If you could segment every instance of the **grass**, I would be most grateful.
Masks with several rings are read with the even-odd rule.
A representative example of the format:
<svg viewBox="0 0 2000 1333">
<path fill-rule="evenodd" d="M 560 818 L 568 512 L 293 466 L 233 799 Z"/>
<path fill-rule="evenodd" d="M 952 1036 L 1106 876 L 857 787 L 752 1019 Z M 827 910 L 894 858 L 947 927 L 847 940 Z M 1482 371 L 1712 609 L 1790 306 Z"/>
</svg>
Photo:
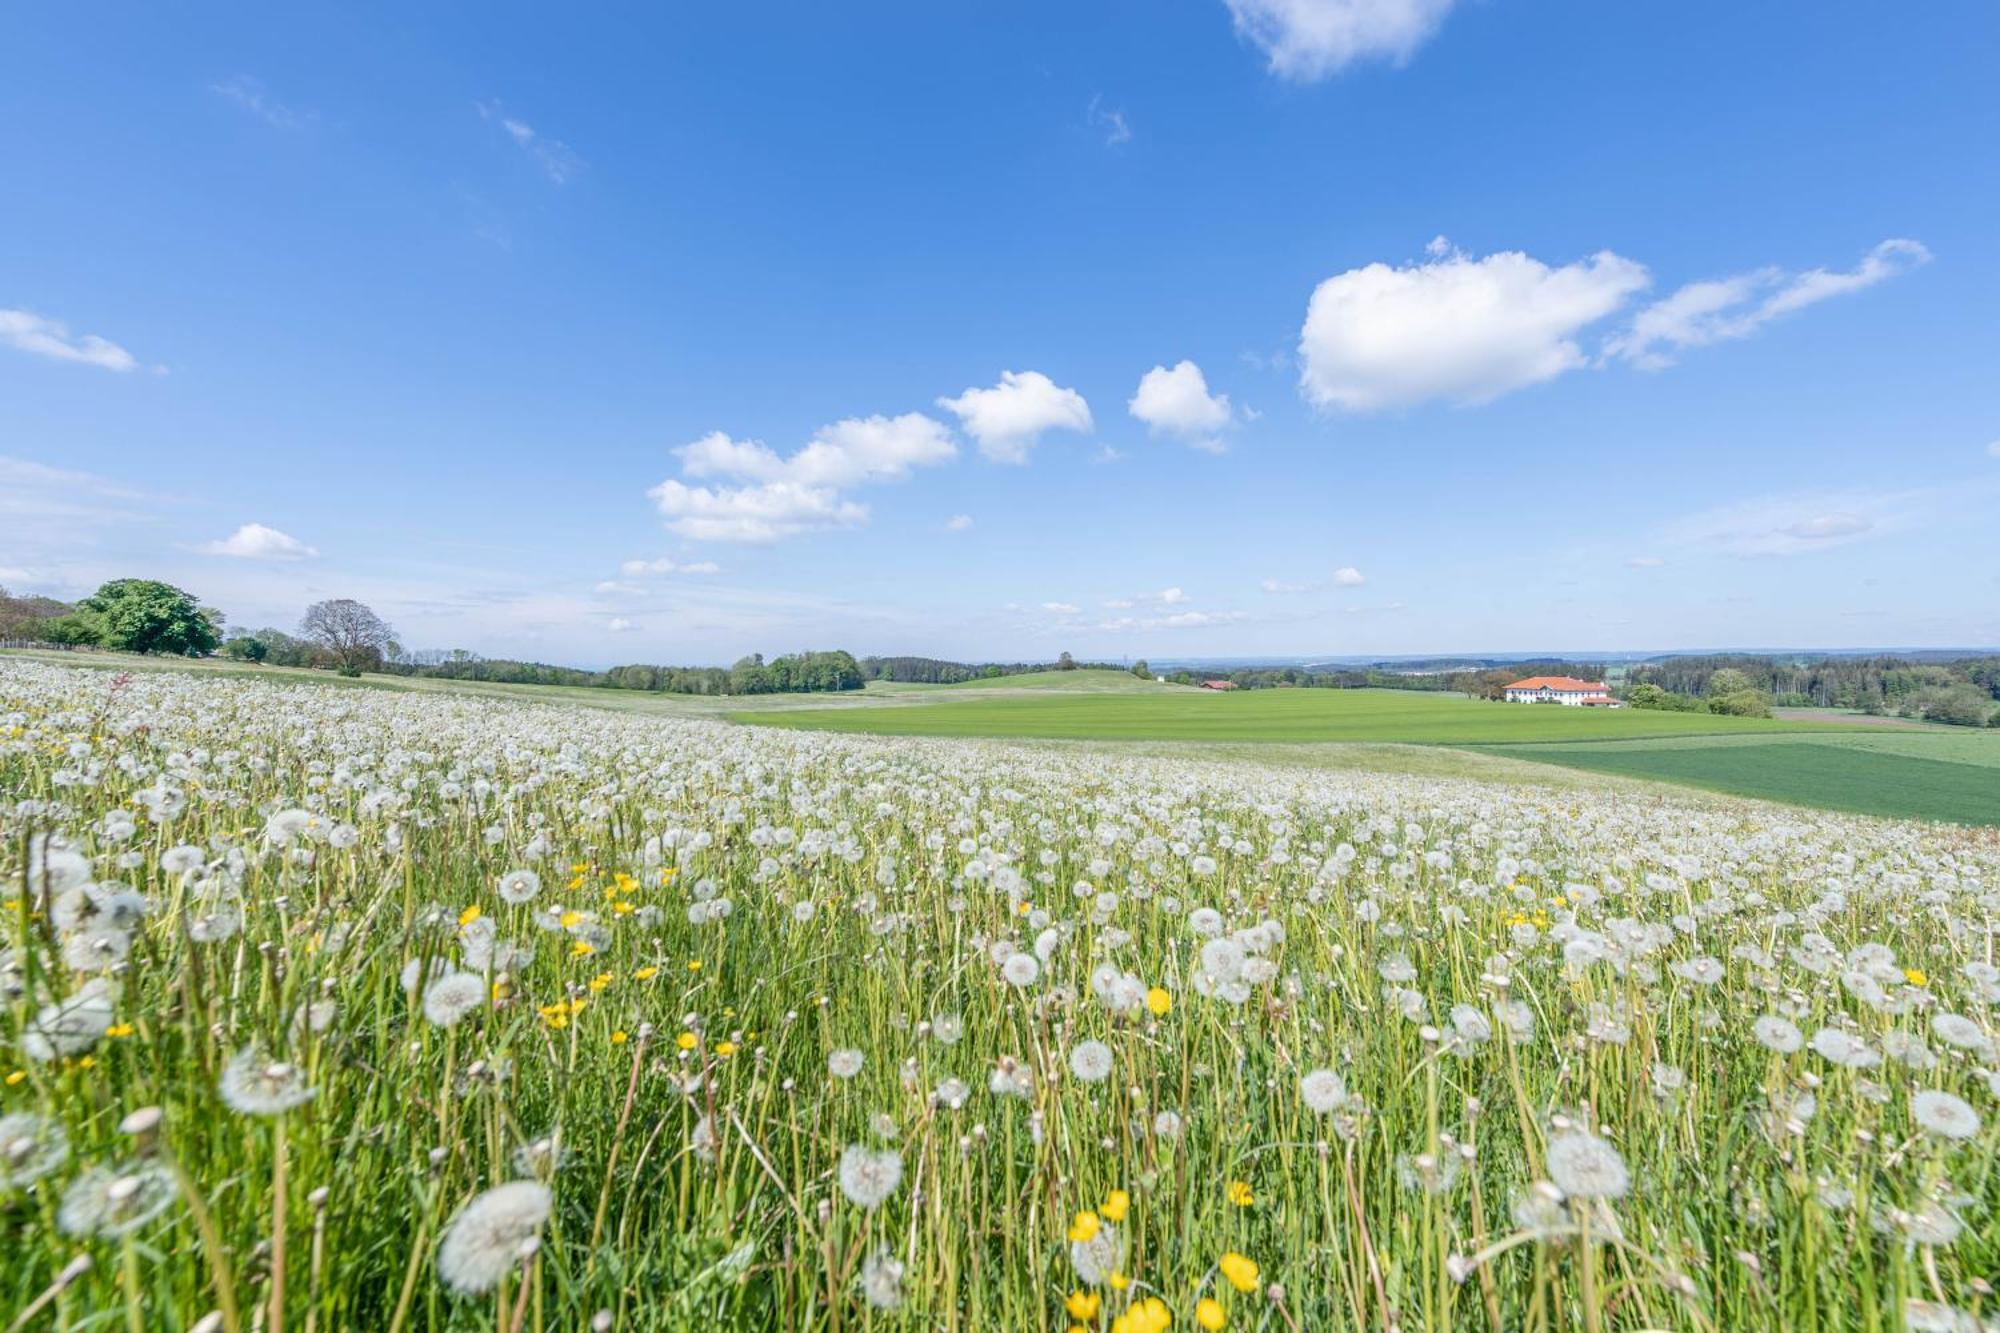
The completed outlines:
<svg viewBox="0 0 2000 1333">
<path fill-rule="evenodd" d="M 36 1330 L 504 1330 L 1089 1330 L 1177 1329 L 1609 1333 L 1977 1327 L 2000 1254 L 2000 1124 L 1989 1083 L 2000 976 L 1988 966 L 2000 848 L 1984 835 L 1610 787 L 1596 792 L 1234 761 L 1228 755 L 1310 757 L 1320 746 L 953 742 L 830 735 L 436 691 L 319 688 L 216 671 L 107 674 L 0 663 L 0 1320 Z M 1393 745 L 1380 756 L 1509 774 L 1530 766 L 1494 753 Z M 1820 1043 L 1774 1050 L 1752 1026 L 1777 1011 Z M 1897 1057 L 1863 1069 L 1832 1060 L 1840 1038 Z M 1944 1093 L 1965 1111 L 1941 1123 L 1921 1099 Z"/>
<path fill-rule="evenodd" d="M 1034 694 L 1007 698 L 966 698 L 957 687 L 938 687 L 923 707 L 862 707 L 813 712 L 777 710 L 737 716 L 734 720 L 770 725 L 894 735 L 1167 741 L 1346 742 L 1465 744 L 1727 734 L 1771 734 L 1822 729 L 1769 720 L 1680 713 L 1494 704 L 1453 695 L 1395 690 L 1267 690 L 1227 693 L 1168 687 L 1165 693 L 1063 692 L 1049 686 Z"/>
<path fill-rule="evenodd" d="M 1715 791 L 1864 814 L 2000 826 L 2000 776 L 1990 763 L 1954 762 L 1836 741 L 1760 739 L 1746 742 L 1697 744 L 1597 744 L 1564 746 L 1506 745 L 1492 751 L 1509 758 L 1559 765 L 1634 778 L 1680 783 Z"/>
</svg>

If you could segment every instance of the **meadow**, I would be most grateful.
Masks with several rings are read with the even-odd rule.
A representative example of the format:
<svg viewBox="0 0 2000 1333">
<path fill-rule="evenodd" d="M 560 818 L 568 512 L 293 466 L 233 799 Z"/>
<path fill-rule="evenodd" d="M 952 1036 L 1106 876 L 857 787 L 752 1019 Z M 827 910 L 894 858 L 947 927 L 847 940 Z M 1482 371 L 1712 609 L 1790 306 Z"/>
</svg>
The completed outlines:
<svg viewBox="0 0 2000 1333">
<path fill-rule="evenodd" d="M 0 1327 L 72 1329 L 916 1329 L 1788 1330 L 1989 1328 L 1998 1263 L 2000 847 L 1988 833 L 1606 786 L 1580 790 L 980 740 L 859 736 L 497 698 L 161 671 L 123 675 L 0 659 Z"/>
<path fill-rule="evenodd" d="M 2000 826 L 2000 734 L 1959 728 L 1882 725 L 1874 720 L 1775 720 L 1625 709 L 1608 711 L 1489 703 L 1452 695 L 1400 691 L 1303 689 L 1226 693 L 1162 686 L 1115 673 L 1078 671 L 1025 678 L 1015 687 L 902 687 L 919 693 L 882 702 L 894 705 L 736 713 L 742 723 L 880 734 L 1261 745 L 1275 758 L 1281 746 L 1447 746 L 1501 758 L 1864 814 Z M 1066 689 L 1064 677 L 1094 679 Z"/>
</svg>

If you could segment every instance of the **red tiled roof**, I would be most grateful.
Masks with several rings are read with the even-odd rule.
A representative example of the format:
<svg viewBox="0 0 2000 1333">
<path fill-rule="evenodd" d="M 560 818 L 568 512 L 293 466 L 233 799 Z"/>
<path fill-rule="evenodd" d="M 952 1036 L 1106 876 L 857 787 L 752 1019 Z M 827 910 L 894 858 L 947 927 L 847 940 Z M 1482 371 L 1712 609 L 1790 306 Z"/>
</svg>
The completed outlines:
<svg viewBox="0 0 2000 1333">
<path fill-rule="evenodd" d="M 1506 690 L 1537 690 L 1545 688 L 1554 691 L 1599 694 L 1608 693 L 1605 684 L 1601 682 L 1590 682 L 1568 677 L 1537 676 L 1514 682 L 1506 686 Z"/>
</svg>

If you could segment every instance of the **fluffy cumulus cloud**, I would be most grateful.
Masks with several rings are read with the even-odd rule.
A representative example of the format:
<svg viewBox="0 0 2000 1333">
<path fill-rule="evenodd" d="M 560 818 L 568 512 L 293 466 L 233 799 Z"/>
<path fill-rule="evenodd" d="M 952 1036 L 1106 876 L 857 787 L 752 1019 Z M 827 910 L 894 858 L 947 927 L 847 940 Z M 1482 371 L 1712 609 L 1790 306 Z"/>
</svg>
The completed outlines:
<svg viewBox="0 0 2000 1333">
<path fill-rule="evenodd" d="M 1260 586 L 1263 592 L 1272 595 L 1286 595 L 1303 593 L 1309 590 L 1309 585 L 1284 581 L 1273 578 L 1262 579 Z"/>
<path fill-rule="evenodd" d="M 1194 447 L 1220 453 L 1226 447 L 1220 436 L 1233 424 L 1236 416 L 1227 394 L 1212 394 L 1202 371 L 1192 360 L 1181 360 L 1171 369 L 1157 364 L 1143 376 L 1127 407 L 1133 417 L 1145 423 L 1153 434 L 1175 437 Z"/>
<path fill-rule="evenodd" d="M 809 532 L 857 526 L 867 521 L 868 507 L 844 497 L 843 490 L 859 485 L 902 480 L 914 469 L 948 462 L 958 451 L 942 423 L 919 413 L 890 418 L 879 416 L 841 420 L 821 428 L 807 445 L 784 457 L 758 440 L 739 441 L 717 431 L 677 450 L 685 477 L 722 480 L 718 485 L 691 485 L 677 478 L 661 482 L 648 493 L 672 530 L 691 540 L 766 543 Z"/>
<path fill-rule="evenodd" d="M 277 529 L 258 523 L 248 523 L 241 526 L 229 537 L 204 544 L 200 549 L 206 554 L 237 558 L 270 561 L 296 561 L 318 556 L 316 549 Z"/>
<path fill-rule="evenodd" d="M 959 533 L 971 530 L 974 525 L 974 520 L 970 514 L 957 514 L 948 519 L 945 524 L 946 530 L 953 533 Z"/>
<path fill-rule="evenodd" d="M 623 617 L 613 617 L 607 621 L 607 629 L 615 633 L 629 632 L 637 630 L 639 626 L 631 620 Z"/>
<path fill-rule="evenodd" d="M 1226 0 L 1238 33 L 1265 53 L 1271 72 L 1285 78 L 1307 82 L 1327 77 L 1358 61 L 1377 58 L 1402 63 L 1439 29 L 1455 0 Z"/>
<path fill-rule="evenodd" d="M 936 403 L 957 416 L 966 432 L 975 439 L 982 454 L 993 461 L 1025 464 L 1033 447 L 1048 430 L 1065 430 L 1087 433 L 1094 427 L 1087 401 L 1075 389 L 1059 386 L 1043 373 L 1004 371 L 998 383 L 990 388 L 970 387 L 956 397 L 940 397 Z"/>
<path fill-rule="evenodd" d="M 1478 259 L 1450 249 L 1440 238 L 1425 261 L 1397 268 L 1378 262 L 1325 279 L 1312 294 L 1300 339 L 1301 387 L 1308 400 L 1319 408 L 1363 412 L 1406 406 L 1433 399 L 1478 404 L 1590 363 L 1577 339 L 1582 330 L 1615 312 L 1649 281 L 1645 267 L 1608 251 L 1555 268 L 1520 252 L 1501 252 Z"/>
<path fill-rule="evenodd" d="M 1621 361 L 1646 369 L 1661 369 L 1687 348 L 1749 336 L 1769 322 L 1827 300 L 1873 286 L 1927 261 L 1930 253 L 1916 241 L 1893 239 L 1879 244 L 1852 269 L 1789 271 L 1777 268 L 1690 283 L 1601 334 L 1592 333 L 1650 284 L 1647 268 L 1609 250 L 1557 267 L 1515 250 L 1474 258 L 1438 237 L 1421 262 L 1397 266 L 1376 262 L 1321 281 L 1311 296 L 1299 344 L 1302 394 L 1325 411 L 1368 412 L 1439 400 L 1475 405 L 1580 368 Z M 1582 347 L 1586 334 L 1602 339 L 1595 355 Z"/>
<path fill-rule="evenodd" d="M 1892 238 L 1877 245 L 1850 270 L 1816 268 L 1797 273 L 1770 266 L 1748 273 L 1690 283 L 1638 312 L 1627 329 L 1607 341 L 1605 355 L 1621 358 L 1643 369 L 1660 369 L 1672 364 L 1681 350 L 1749 336 L 1771 321 L 1826 300 L 1862 290 L 1928 262 L 1931 253 L 1919 241 Z"/>
<path fill-rule="evenodd" d="M 1351 566 L 1346 566 L 1336 569 L 1333 575 L 1333 581 L 1338 586 L 1346 588 L 1360 587 L 1366 583 L 1366 577 L 1358 568 Z"/>
<path fill-rule="evenodd" d="M 1041 609 L 1055 614 L 1067 616 L 1075 615 L 1080 613 L 1081 608 L 1075 604 L 1053 601 L 1041 603 Z"/>
<path fill-rule="evenodd" d="M 0 343 L 20 351 L 52 359 L 94 366 L 117 372 L 129 372 L 137 367 L 137 361 L 125 348 L 100 336 L 88 334 L 74 335 L 60 322 L 24 309 L 0 308 Z"/>
</svg>

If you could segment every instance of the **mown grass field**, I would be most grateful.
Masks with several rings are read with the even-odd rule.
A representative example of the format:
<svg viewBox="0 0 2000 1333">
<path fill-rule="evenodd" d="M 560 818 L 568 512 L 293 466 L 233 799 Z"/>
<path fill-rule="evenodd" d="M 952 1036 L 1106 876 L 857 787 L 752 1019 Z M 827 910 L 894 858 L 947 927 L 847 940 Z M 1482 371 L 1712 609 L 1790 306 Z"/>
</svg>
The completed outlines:
<svg viewBox="0 0 2000 1333">
<path fill-rule="evenodd" d="M 1176 687 L 1111 690 L 1091 678 L 1102 673 L 1076 672 L 1078 688 L 1017 686 L 1007 697 L 989 697 L 982 687 L 932 687 L 924 696 L 926 706 L 868 706 L 807 712 L 780 709 L 739 717 L 741 721 L 877 734 L 1036 739 L 1190 741 L 1323 741 L 1464 744 L 1758 733 L 1775 735 L 1814 729 L 1776 721 L 1676 713 L 1501 705 L 1448 695 L 1386 690 L 1266 690 L 1223 693 Z"/>
<path fill-rule="evenodd" d="M 1455 747 L 1467 753 L 1847 812 L 2000 826 L 2000 734 L 1944 728 L 1892 728 L 1856 722 L 1766 720 L 1628 710 L 1604 711 L 1494 704 L 1452 696 L 1376 690 L 1274 690 L 1227 694 L 1158 686 L 1102 671 L 1024 677 L 1002 696 L 982 682 L 976 687 L 900 687 L 918 695 L 839 709 L 745 711 L 734 719 L 746 723 L 880 734 L 1120 742 L 1188 742 L 1220 747 L 1339 747 Z"/>
</svg>

